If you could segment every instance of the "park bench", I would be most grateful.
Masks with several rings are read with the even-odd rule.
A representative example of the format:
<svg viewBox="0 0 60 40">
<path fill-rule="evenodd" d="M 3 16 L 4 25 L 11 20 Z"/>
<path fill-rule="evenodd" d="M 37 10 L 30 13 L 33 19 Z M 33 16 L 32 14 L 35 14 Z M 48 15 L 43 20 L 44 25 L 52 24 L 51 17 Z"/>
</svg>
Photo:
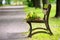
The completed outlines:
<svg viewBox="0 0 60 40">
<path fill-rule="evenodd" d="M 29 24 L 30 27 L 30 32 L 29 34 L 28 37 L 32 37 L 32 35 L 37 34 L 37 33 L 46 33 L 52 35 L 53 33 L 51 31 L 49 26 L 49 14 L 50 14 L 50 10 L 51 10 L 51 4 L 48 4 L 48 7 L 47 8 L 43 8 L 43 11 L 44 11 L 44 16 L 43 19 L 40 20 L 27 20 L 27 22 Z M 34 29 L 32 29 L 32 24 L 31 23 L 45 23 L 46 26 L 46 28 L 34 28 Z M 38 31 L 33 33 L 33 34 L 32 31 L 36 30 L 36 29 L 43 29 L 43 30 L 46 30 L 46 31 Z M 46 32 L 47 31 L 47 32 Z"/>
</svg>

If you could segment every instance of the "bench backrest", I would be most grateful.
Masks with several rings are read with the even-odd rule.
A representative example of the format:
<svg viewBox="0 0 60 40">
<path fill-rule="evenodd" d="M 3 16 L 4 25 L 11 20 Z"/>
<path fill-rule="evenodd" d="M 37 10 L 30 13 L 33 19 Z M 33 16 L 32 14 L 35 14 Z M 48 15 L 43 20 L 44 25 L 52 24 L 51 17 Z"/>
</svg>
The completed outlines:
<svg viewBox="0 0 60 40">
<path fill-rule="evenodd" d="M 46 11 L 46 13 L 44 15 L 44 20 L 47 21 L 48 21 L 51 8 L 51 3 L 50 5 L 49 3 L 48 8 L 44 9 L 46 8 L 42 9 Z"/>
</svg>

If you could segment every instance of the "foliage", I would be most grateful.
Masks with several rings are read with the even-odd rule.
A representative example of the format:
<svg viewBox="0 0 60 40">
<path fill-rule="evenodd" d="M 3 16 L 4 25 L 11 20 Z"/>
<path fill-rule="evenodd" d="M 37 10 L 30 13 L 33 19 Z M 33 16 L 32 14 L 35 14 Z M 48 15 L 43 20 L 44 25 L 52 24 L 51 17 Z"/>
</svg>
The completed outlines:
<svg viewBox="0 0 60 40">
<path fill-rule="evenodd" d="M 2 0 L 0 0 L 0 6 L 2 6 Z"/>
<path fill-rule="evenodd" d="M 28 7 L 33 7 L 33 2 L 32 4 L 31 0 L 26 0 Z"/>
<path fill-rule="evenodd" d="M 37 8 L 37 9 L 29 7 L 26 7 L 25 10 L 27 15 L 30 11 L 34 12 L 33 11 L 39 16 L 42 18 L 43 18 L 44 14 L 42 9 Z M 50 13 L 50 17 L 54 17 L 56 13 L 56 5 L 54 4 L 52 4 L 51 12 Z"/>
<path fill-rule="evenodd" d="M 48 8 L 48 4 L 44 4 L 44 8 Z"/>
<path fill-rule="evenodd" d="M 30 12 L 29 14 L 28 12 L 26 19 L 29 20 L 33 20 L 41 17 L 37 16 L 38 15 L 34 12 Z"/>
<path fill-rule="evenodd" d="M 10 4 L 10 1 L 12 0 L 6 0 L 6 3 L 9 4 Z"/>
<path fill-rule="evenodd" d="M 27 19 L 32 19 L 32 14 L 34 14 L 30 12 L 30 13 L 27 14 L 26 19 L 29 20 Z"/>
<path fill-rule="evenodd" d="M 50 3 L 55 3 L 57 1 L 55 0 L 49 0 Z"/>
</svg>

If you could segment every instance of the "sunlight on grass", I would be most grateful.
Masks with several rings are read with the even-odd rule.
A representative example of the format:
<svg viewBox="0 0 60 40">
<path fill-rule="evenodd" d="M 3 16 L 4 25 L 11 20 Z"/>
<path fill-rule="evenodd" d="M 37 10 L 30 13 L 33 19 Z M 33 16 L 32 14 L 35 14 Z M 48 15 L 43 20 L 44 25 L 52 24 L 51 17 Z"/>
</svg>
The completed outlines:
<svg viewBox="0 0 60 40">
<path fill-rule="evenodd" d="M 29 12 L 35 12 L 38 16 L 43 17 L 44 13 L 43 14 L 43 9 L 38 9 L 40 8 L 35 9 L 37 8 L 26 7 L 25 10 L 27 15 Z M 56 13 L 56 5 L 52 5 L 50 15 L 50 17 L 54 17 Z"/>
<path fill-rule="evenodd" d="M 50 17 L 54 17 L 56 13 L 56 5 L 54 5 L 56 4 L 52 5 L 50 15 Z"/>
<path fill-rule="evenodd" d="M 53 33 L 53 35 L 52 36 L 48 34 L 41 33 L 33 35 L 32 38 L 28 38 L 31 40 L 60 40 L 60 18 L 51 18 L 55 16 L 56 12 L 56 5 L 52 5 L 51 11 L 50 14 L 49 22 L 50 28 Z M 25 9 L 25 10 L 27 14 L 31 11 L 33 12 L 33 11 L 39 15 L 41 17 L 43 17 L 44 14 L 43 14 L 42 10 L 37 8 L 38 9 L 32 8 L 28 8 L 30 7 L 26 8 Z M 37 23 L 39 24 L 35 23 L 32 23 L 33 28 L 36 28 L 38 24 L 38 27 L 44 27 L 45 29 L 45 24 L 41 24 Z M 38 31 L 40 31 L 39 29 Z"/>
<path fill-rule="evenodd" d="M 53 33 L 54 34 L 50 36 L 49 34 L 40 33 L 38 34 L 33 35 L 31 39 L 30 37 L 30 40 L 59 40 L 60 38 L 60 24 L 59 26 L 60 22 L 60 18 L 55 19 L 57 18 L 50 18 L 49 22 L 50 28 Z M 37 26 L 37 25 L 41 27 L 46 27 L 44 26 L 46 25 L 42 24 L 37 23 L 39 24 L 33 23 L 33 28 L 36 28 Z M 37 30 L 40 31 L 42 30 Z"/>
</svg>

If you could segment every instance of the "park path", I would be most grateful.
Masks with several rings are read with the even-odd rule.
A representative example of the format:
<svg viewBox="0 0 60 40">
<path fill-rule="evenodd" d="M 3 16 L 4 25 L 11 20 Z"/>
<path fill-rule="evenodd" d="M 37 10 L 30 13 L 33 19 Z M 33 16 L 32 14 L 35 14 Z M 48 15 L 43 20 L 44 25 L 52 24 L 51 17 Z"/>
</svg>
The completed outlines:
<svg viewBox="0 0 60 40">
<path fill-rule="evenodd" d="M 24 20 L 26 16 L 25 12 L 24 11 L 24 6 L 2 6 L 4 7 L 0 7 L 0 40 L 27 40 L 26 36 L 27 38 L 27 35 L 23 32 L 28 32 L 29 28 L 27 22 L 26 24 L 26 20 Z"/>
</svg>

